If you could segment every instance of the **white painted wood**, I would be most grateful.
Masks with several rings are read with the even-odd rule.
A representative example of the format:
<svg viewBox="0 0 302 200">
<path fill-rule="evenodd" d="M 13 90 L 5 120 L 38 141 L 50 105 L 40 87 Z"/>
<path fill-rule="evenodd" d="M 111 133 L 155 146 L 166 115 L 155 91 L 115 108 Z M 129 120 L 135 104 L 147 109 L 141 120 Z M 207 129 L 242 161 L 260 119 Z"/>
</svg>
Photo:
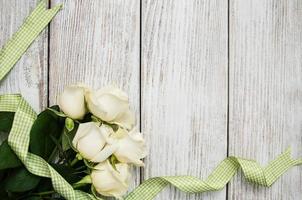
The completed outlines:
<svg viewBox="0 0 302 200">
<path fill-rule="evenodd" d="M 192 175 L 202 178 L 206 178 L 226 155 L 227 151 L 227 131 L 226 127 L 227 97 L 227 1 L 202 0 L 204 1 L 170 0 L 143 0 L 142 5 L 142 124 L 142 129 L 147 139 L 150 154 L 146 159 L 145 178 L 164 175 Z M 206 193 L 199 195 L 188 195 L 170 188 L 161 193 L 156 199 L 168 200 L 201 199 L 226 199 L 226 189 L 213 193 Z"/>
<path fill-rule="evenodd" d="M 97 88 L 110 84 L 115 84 L 123 89 L 129 94 L 132 107 L 136 112 L 137 121 L 139 127 L 139 121 L 140 93 L 139 88 L 140 78 L 139 53 L 139 44 L 140 14 L 139 0 L 116 0 L 112 1 L 104 0 L 96 1 L 52 0 L 52 5 L 62 2 L 64 3 L 64 8 L 54 20 L 50 30 L 50 64 L 49 68 L 50 74 L 50 104 L 56 104 L 56 97 L 63 89 L 65 85 L 82 82 Z M 139 170 L 136 170 L 134 185 L 138 185 L 139 179 Z"/>
<path fill-rule="evenodd" d="M 45 30 L 26 52 L 13 69 L 0 83 L 0 94 L 15 93 L 21 93 L 26 100 L 30 103 L 37 112 L 42 110 L 47 104 L 47 33 Z M 35 0 L 19 1 L 21 0 L 0 0 L 0 46 L 2 47 L 18 29 L 26 18 L 36 6 L 39 1 Z"/>
<path fill-rule="evenodd" d="M 229 140 L 230 154 L 258 160 L 264 165 L 291 145 L 294 157 L 302 157 L 302 136 L 301 132 L 302 116 L 302 20 L 302 2 L 298 0 L 283 1 L 273 0 L 231 0 L 230 11 L 230 119 Z M 240 175 L 230 184 L 229 199 L 239 200 L 246 199 L 280 200 L 287 199 L 302 199 L 301 187 L 302 183 L 302 170 L 300 166 L 291 170 L 271 187 L 267 189 L 247 184 Z"/>
<path fill-rule="evenodd" d="M 141 107 L 142 130 L 149 144 L 149 155 L 146 159 L 146 166 L 142 172 L 143 178 L 164 175 L 192 175 L 205 179 L 218 163 L 225 158 L 227 150 L 227 80 L 228 2 L 216 0 L 142 0 L 142 22 L 141 81 L 139 60 L 140 50 L 140 0 L 93 0 L 89 1 L 59 0 L 51 0 L 52 5 L 63 2 L 64 8 L 53 21 L 50 34 L 49 99 L 51 105 L 56 103 L 56 97 L 63 89 L 64 85 L 79 82 L 84 82 L 96 88 L 113 82 L 129 93 L 131 102 L 139 120 Z M 302 136 L 301 132 L 302 112 L 302 3 L 298 0 L 279 1 L 275 0 L 230 0 L 229 75 L 229 153 L 234 155 L 258 160 L 265 164 L 291 145 L 294 157 L 302 157 Z M 21 59 L 9 75 L 0 84 L 0 94 L 21 92 L 37 112 L 41 110 L 47 105 L 47 95 L 48 79 L 47 75 L 48 41 L 47 31 L 44 32 Z M 236 176 L 229 186 L 228 199 L 241 200 L 248 199 L 301 199 L 302 169 L 298 167 L 292 169 L 269 189 L 248 185 L 242 175 Z M 4 45 L 37 4 L 38 0 L 0 0 L 0 46 Z M 159 195 L 157 199 L 169 200 L 198 199 L 226 199 L 226 190 L 198 195 L 188 195 L 169 188 Z M 133 187 L 139 183 L 139 169 L 135 173 Z M 140 101 L 140 86 L 142 98 Z"/>
</svg>

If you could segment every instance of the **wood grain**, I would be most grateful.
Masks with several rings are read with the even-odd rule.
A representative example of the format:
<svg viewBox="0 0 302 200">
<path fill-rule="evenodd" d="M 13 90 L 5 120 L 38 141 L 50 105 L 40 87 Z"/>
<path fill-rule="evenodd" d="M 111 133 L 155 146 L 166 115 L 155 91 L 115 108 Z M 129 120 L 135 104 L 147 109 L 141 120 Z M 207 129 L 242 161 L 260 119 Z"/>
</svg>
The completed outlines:
<svg viewBox="0 0 302 200">
<path fill-rule="evenodd" d="M 149 154 L 146 159 L 145 178 L 164 175 L 192 175 L 202 178 L 206 178 L 219 162 L 225 158 L 227 151 L 226 113 L 227 107 L 227 1 L 220 1 L 206 0 L 202 1 L 144 0 L 142 4 L 142 113 L 142 128 L 149 146 Z M 226 193 L 225 189 L 219 192 L 196 195 L 188 195 L 170 188 L 161 193 L 156 199 L 168 200 L 177 199 L 225 199 Z"/>
<path fill-rule="evenodd" d="M 283 1 L 271 0 L 231 0 L 230 9 L 230 89 L 230 127 L 229 138 L 230 154 L 259 160 L 262 164 L 266 164 L 289 146 L 292 147 L 294 157 L 302 156 L 302 68 L 302 2 L 298 0 Z M 266 189 L 250 185 L 243 180 L 242 176 L 236 177 L 234 181 L 230 184 L 229 199 L 266 199 L 278 200 L 285 199 L 302 199 L 301 187 L 302 183 L 302 169 L 298 167 L 291 170 L 270 188 Z"/>
<path fill-rule="evenodd" d="M 258 160 L 264 165 L 288 147 L 292 147 L 294 157 L 302 157 L 302 2 L 298 0 L 279 1 L 275 0 L 229 0 L 229 6 L 227 0 L 141 0 L 89 0 L 50 0 L 51 5 L 63 2 L 64 8 L 56 17 L 50 27 L 50 34 L 45 30 L 21 59 L 9 75 L 0 84 L 0 94 L 21 92 L 37 112 L 49 104 L 56 104 L 56 97 L 66 85 L 79 82 L 83 82 L 96 88 L 112 83 L 128 92 L 140 126 L 149 146 L 149 154 L 145 161 L 147 166 L 140 172 L 136 169 L 132 188 L 139 184 L 139 180 L 162 175 L 192 175 L 205 179 L 218 163 L 229 154 Z M 301 199 L 302 169 L 298 167 L 291 170 L 271 187 L 267 189 L 247 184 L 242 175 L 236 176 L 231 182 L 228 190 L 197 195 L 188 195 L 171 188 L 166 190 L 156 198 L 165 200 L 208 199 L 225 199 L 244 200 L 257 199 L 266 200 Z M 4 45 L 37 4 L 38 0 L 0 0 L 0 46 Z M 227 134 L 229 128 L 229 145 Z M 140 36 L 140 22 L 142 27 Z"/>
<path fill-rule="evenodd" d="M 52 0 L 52 5 L 61 2 L 64 4 L 64 8 L 53 21 L 50 30 L 50 64 L 49 68 L 50 100 L 50 104 L 56 104 L 56 97 L 63 89 L 65 85 L 82 82 L 97 88 L 110 84 L 115 84 L 126 91 L 130 96 L 131 105 L 136 112 L 137 119 L 140 118 L 139 108 L 140 104 L 140 84 L 139 47 L 140 14 L 139 4 L 139 0 L 119 0 L 111 1 L 107 0 L 93 1 L 80 1 L 68 0 L 64 1 L 58 0 Z M 139 181 L 139 170 L 137 170 L 134 183 L 134 185 L 138 185 Z"/>
<path fill-rule="evenodd" d="M 47 104 L 47 49 L 48 45 L 47 40 L 47 30 L 42 33 L 22 57 L 6 78 L 0 82 L 0 94 L 13 93 L 21 93 L 24 97 L 36 111 L 41 111 Z M 0 46 L 2 47 L 18 29 L 26 18 L 36 6 L 39 1 L 35 0 L 19 1 L 21 0 L 0 0 Z"/>
</svg>

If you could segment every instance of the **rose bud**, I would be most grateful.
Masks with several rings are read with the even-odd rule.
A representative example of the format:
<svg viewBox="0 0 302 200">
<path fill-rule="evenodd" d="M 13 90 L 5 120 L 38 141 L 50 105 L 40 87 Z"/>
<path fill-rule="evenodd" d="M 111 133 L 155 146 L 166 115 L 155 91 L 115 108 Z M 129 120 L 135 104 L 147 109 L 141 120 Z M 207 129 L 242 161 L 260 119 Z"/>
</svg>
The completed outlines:
<svg viewBox="0 0 302 200">
<path fill-rule="evenodd" d="M 67 86 L 61 95 L 59 96 L 58 101 L 59 106 L 62 111 L 69 117 L 73 119 L 82 119 L 86 113 L 87 109 L 86 110 L 85 95 L 85 91 L 88 90 L 85 86 L 81 85 L 70 85 L 72 86 Z"/>
<path fill-rule="evenodd" d="M 129 186 L 130 174 L 128 165 L 123 163 L 119 163 L 115 165 L 116 169 L 113 168 L 113 167 L 107 159 L 105 162 L 100 163 L 94 167 L 94 169 L 91 174 L 91 180 L 94 187 L 97 192 L 102 195 L 107 196 L 113 196 L 117 198 L 121 198 L 127 191 Z"/>
<path fill-rule="evenodd" d="M 103 88 L 96 91 L 90 91 L 86 93 L 86 97 L 88 108 L 91 113 L 99 118 L 104 121 L 117 124 L 128 129 L 132 128 L 135 122 L 134 114 L 130 111 L 129 106 L 128 96 L 124 92 L 117 88 L 112 86 L 107 87 Z"/>
</svg>

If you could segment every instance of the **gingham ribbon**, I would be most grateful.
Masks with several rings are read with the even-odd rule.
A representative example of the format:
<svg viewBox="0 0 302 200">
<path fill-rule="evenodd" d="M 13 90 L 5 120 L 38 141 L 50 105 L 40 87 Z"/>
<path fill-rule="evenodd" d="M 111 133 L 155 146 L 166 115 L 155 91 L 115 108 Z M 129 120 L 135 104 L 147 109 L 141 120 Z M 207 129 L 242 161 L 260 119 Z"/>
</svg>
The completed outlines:
<svg viewBox="0 0 302 200">
<path fill-rule="evenodd" d="M 38 176 L 47 177 L 51 178 L 54 189 L 66 199 L 95 199 L 92 195 L 73 189 L 71 185 L 43 159 L 38 156 L 28 152 L 30 132 L 32 126 L 37 116 L 29 104 L 18 94 L 14 95 L 0 95 L 0 111 L 5 112 L 15 112 L 15 115 L 12 127 L 8 138 L 8 142 L 10 146 L 28 170 L 32 173 Z M 34 10 L 27 18 L 20 28 L 0 51 L 0 80 L 2 80 L 24 53 L 31 44 L 48 24 L 57 13 L 61 9 L 62 5 L 58 5 L 51 9 L 46 9 L 47 0 L 42 0 Z"/>
<path fill-rule="evenodd" d="M 42 158 L 32 153 L 28 152 L 29 143 L 30 139 L 30 131 L 33 124 L 37 116 L 36 114 L 27 102 L 18 94 L 13 94 L 9 95 L 0 95 L 0 111 L 5 112 L 15 112 L 13 124 L 8 138 L 8 142 L 10 146 L 28 170 L 33 174 L 43 177 L 47 177 L 51 178 L 54 189 L 56 191 L 64 197 L 64 198 L 73 200 L 78 199 L 89 200 L 94 198 L 93 196 L 78 190 L 74 190 L 72 186 Z"/>
<path fill-rule="evenodd" d="M 34 10 L 27 18 L 23 24 L 20 28 L 0 51 L 0 80 L 9 72 L 31 44 L 48 24 L 57 13 L 61 9 L 62 5 L 58 5 L 51 9 L 45 9 L 47 0 L 42 0 Z"/>
<path fill-rule="evenodd" d="M 291 158 L 290 153 L 290 148 L 263 169 L 256 161 L 233 157 L 229 157 L 222 161 L 209 177 L 205 181 L 191 176 L 171 176 L 150 178 L 144 182 L 127 196 L 126 195 L 125 200 L 151 200 L 169 184 L 171 184 L 184 192 L 193 193 L 197 193 L 220 190 L 228 183 L 235 174 L 239 168 L 241 168 L 247 180 L 252 183 L 267 187 L 271 186 L 283 173 L 293 166 L 302 164 L 302 159 L 296 160 Z M 83 200 L 96 199 L 92 195 L 73 189 L 71 185 L 52 168 L 45 160 L 38 156 L 28 152 L 30 132 L 32 126 L 37 116 L 31 107 L 18 93 L 14 95 L 4 95 L 0 96 L 0 111 L 7 112 L 15 112 L 15 116 L 8 140 L 9 144 L 19 158 L 30 172 L 38 176 L 47 177 L 51 178 L 54 189 L 65 198 L 73 200 L 76 199 Z M 20 29 L 0 52 L 0 80 L 6 75 L 18 60 L 33 41 L 59 10 L 61 6 L 57 6 L 49 10 L 45 9 L 45 1 L 42 1 L 27 19 Z"/>
<path fill-rule="evenodd" d="M 180 176 L 158 177 L 149 179 L 144 182 L 131 193 L 127 196 L 126 200 L 139 200 L 143 198 L 145 200 L 151 200 L 161 191 L 169 184 L 171 184 L 176 187 L 182 191 L 189 193 L 198 193 L 221 190 L 231 179 L 235 174 L 240 167 L 243 172 L 245 177 L 249 182 L 266 187 L 270 186 L 284 173 L 290 168 L 296 165 L 302 165 L 302 159 L 296 160 L 292 159 L 290 153 L 290 149 L 287 150 L 277 158 L 270 163 L 267 167 L 263 168 L 255 161 L 241 158 L 233 157 L 229 157 L 222 161 L 218 166 L 206 180 L 201 180 L 195 177 L 189 176 Z"/>
</svg>

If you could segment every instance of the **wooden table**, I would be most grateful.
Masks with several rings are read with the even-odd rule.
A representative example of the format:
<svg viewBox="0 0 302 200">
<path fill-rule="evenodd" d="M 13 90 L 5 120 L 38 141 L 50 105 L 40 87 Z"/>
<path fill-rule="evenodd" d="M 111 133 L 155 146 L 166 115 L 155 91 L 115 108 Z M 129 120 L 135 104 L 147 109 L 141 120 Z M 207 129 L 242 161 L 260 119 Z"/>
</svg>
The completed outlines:
<svg viewBox="0 0 302 200">
<path fill-rule="evenodd" d="M 21 92 L 37 111 L 56 103 L 56 97 L 68 83 L 84 82 L 96 88 L 108 84 L 113 83 L 122 88 L 130 94 L 131 103 L 136 111 L 137 121 L 148 142 L 149 154 L 145 160 L 146 167 L 135 172 L 134 185 L 149 177 L 164 175 L 181 175 L 186 174 L 203 178 L 207 177 L 217 164 L 228 155 L 235 155 L 257 160 L 264 165 L 291 145 L 295 157 L 302 156 L 302 0 L 141 0 L 50 0 L 51 6 L 63 2 L 64 8 L 22 58 L 5 80 L 1 82 L 0 93 Z M 262 188 L 246 183 L 241 173 L 234 178 L 226 188 L 219 192 L 190 195 L 169 188 L 159 195 L 157 199 L 164 200 L 212 199 L 217 200 L 233 199 L 240 200 L 269 199 L 273 200 L 302 199 L 302 167 L 292 169 L 269 189 Z M 24 19 L 37 4 L 38 0 L 0 0 L 0 46 L 8 40 L 21 24 Z"/>
</svg>

